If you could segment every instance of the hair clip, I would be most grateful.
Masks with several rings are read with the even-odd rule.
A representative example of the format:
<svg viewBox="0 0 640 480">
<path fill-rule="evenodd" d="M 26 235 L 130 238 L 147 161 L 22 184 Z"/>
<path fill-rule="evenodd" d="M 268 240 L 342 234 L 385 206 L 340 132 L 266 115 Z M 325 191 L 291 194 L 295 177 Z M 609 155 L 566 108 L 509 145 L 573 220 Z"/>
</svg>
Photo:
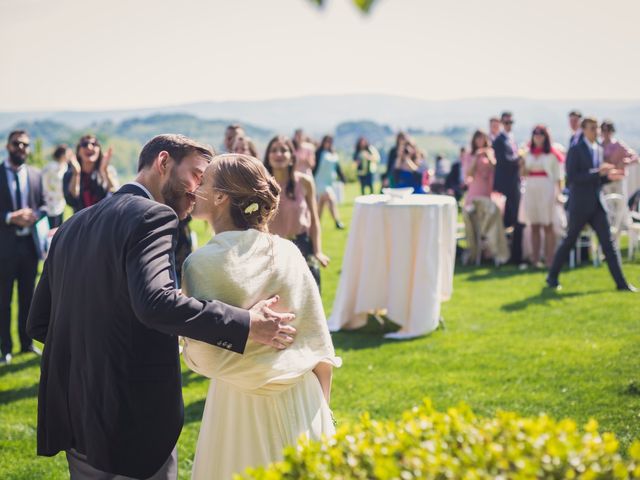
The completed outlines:
<svg viewBox="0 0 640 480">
<path fill-rule="evenodd" d="M 257 211 L 258 211 L 259 207 L 257 203 L 254 202 L 249 205 L 244 209 L 244 213 L 249 215 Z"/>
</svg>

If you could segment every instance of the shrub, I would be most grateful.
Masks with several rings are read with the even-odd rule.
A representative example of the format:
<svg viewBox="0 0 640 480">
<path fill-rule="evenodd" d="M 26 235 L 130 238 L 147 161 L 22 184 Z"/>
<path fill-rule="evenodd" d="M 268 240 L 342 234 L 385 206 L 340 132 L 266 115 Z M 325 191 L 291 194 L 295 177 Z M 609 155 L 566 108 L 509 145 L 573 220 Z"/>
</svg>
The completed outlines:
<svg viewBox="0 0 640 480">
<path fill-rule="evenodd" d="M 499 412 L 495 418 L 479 418 L 465 405 L 442 412 L 435 411 L 428 399 L 421 406 L 405 412 L 399 421 L 374 421 L 365 413 L 358 424 L 341 426 L 335 437 L 317 442 L 300 439 L 297 446 L 284 449 L 284 460 L 265 467 L 250 469 L 237 479 L 273 480 L 278 479 L 332 480 L 397 479 L 615 479 L 640 478 L 640 442 L 636 441 L 629 449 L 628 459 L 624 459 L 619 452 L 619 443 L 612 433 L 599 434 L 596 420 L 590 420 L 581 430 L 572 419 L 555 421 L 544 414 L 536 418 L 523 418 L 508 412 Z"/>
</svg>

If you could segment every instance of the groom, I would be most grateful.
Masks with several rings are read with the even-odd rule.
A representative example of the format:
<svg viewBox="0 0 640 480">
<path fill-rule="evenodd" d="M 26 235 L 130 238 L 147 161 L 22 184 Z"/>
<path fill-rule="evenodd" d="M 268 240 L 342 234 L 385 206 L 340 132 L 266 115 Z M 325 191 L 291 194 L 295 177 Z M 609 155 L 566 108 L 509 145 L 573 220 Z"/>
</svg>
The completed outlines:
<svg viewBox="0 0 640 480">
<path fill-rule="evenodd" d="M 38 414 L 38 455 L 50 456 L 66 450 L 71 478 L 134 478 L 173 479 L 177 477 L 176 443 L 183 424 L 183 407 L 177 335 L 182 335 L 242 354 L 248 338 L 282 350 L 292 343 L 295 329 L 288 325 L 294 315 L 275 313 L 269 308 L 277 301 L 276 297 L 259 303 L 248 311 L 215 301 L 207 302 L 184 296 L 176 289 L 175 266 L 173 251 L 178 220 L 186 217 L 194 205 L 195 192 L 213 155 L 209 148 L 181 135 L 160 135 L 147 142 L 140 155 L 136 180 L 94 206 L 76 214 L 60 227 L 54 238 L 35 293 L 28 320 L 28 332 L 31 337 L 45 343 L 39 391 Z"/>
</svg>

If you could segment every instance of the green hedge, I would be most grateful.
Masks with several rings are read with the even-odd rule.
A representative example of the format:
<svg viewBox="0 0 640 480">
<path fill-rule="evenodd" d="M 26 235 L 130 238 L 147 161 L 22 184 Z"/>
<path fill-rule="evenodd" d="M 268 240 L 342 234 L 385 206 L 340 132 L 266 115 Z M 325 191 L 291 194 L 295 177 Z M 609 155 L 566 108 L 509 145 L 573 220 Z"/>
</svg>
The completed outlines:
<svg viewBox="0 0 640 480">
<path fill-rule="evenodd" d="M 264 468 L 250 469 L 243 475 L 234 478 L 264 480 L 289 479 L 319 480 L 384 479 L 613 479 L 640 478 L 640 442 L 634 442 L 625 458 L 620 454 L 618 441 L 612 433 L 599 433 L 597 421 L 592 420 L 580 430 L 573 420 L 556 421 L 543 414 L 536 418 L 522 418 L 513 413 L 501 412 L 494 418 L 478 418 L 465 404 L 444 413 L 436 411 L 428 399 L 422 405 L 404 413 L 400 421 L 374 421 L 365 413 L 358 424 L 339 427 L 336 437 L 313 443 L 302 438 L 296 447 L 288 447 L 284 453 L 284 460 Z"/>
</svg>

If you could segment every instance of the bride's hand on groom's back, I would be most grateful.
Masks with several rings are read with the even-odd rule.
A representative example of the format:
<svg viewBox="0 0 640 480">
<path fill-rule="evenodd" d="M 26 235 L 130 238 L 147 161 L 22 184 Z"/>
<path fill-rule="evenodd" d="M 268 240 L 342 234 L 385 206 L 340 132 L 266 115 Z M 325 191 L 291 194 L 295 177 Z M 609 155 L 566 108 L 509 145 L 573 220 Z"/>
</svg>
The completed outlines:
<svg viewBox="0 0 640 480">
<path fill-rule="evenodd" d="M 259 302 L 250 309 L 250 323 L 249 338 L 255 342 L 271 346 L 277 349 L 282 350 L 286 348 L 292 344 L 296 331 L 292 326 L 288 325 L 296 316 L 291 313 L 281 313 L 273 311 L 271 308 L 279 299 L 277 295 L 269 299 L 265 300 Z"/>
</svg>

